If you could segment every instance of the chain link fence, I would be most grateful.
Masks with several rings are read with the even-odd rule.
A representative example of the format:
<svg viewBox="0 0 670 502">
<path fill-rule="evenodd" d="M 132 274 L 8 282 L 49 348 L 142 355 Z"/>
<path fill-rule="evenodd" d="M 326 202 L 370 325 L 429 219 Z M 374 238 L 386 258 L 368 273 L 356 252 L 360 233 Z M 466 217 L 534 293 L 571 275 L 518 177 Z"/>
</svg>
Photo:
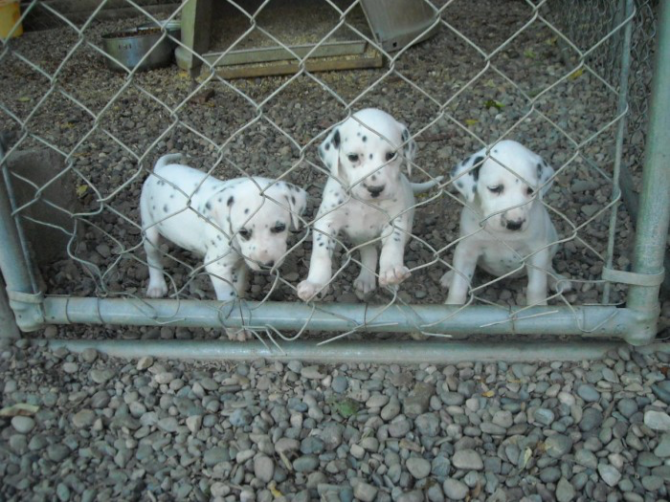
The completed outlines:
<svg viewBox="0 0 670 502">
<path fill-rule="evenodd" d="M 323 1 L 315 18 L 292 19 L 318 6 L 267 2 L 229 2 L 224 6 L 241 19 L 234 36 L 213 31 L 210 38 L 217 56 L 199 54 L 183 35 L 187 9 L 204 9 L 209 2 L 192 0 L 175 6 L 168 19 L 182 19 L 182 38 L 161 31 L 200 68 L 199 74 L 172 66 L 148 71 L 111 71 L 103 47 L 104 35 L 159 21 L 143 3 L 125 2 L 137 15 L 117 20 L 100 14 L 110 2 L 100 2 L 89 17 L 72 19 L 48 2 L 22 3 L 23 21 L 38 10 L 49 13 L 49 29 L 2 41 L 0 115 L 9 145 L 2 166 L 20 251 L 30 283 L 24 292 L 11 287 L 6 256 L 2 265 L 15 313 L 27 302 L 41 305 L 34 327 L 75 323 L 105 324 L 98 330 L 51 328 L 47 336 L 115 338 L 220 338 L 256 337 L 267 346 L 286 350 L 292 341 L 310 339 L 324 343 L 378 331 L 378 337 L 452 337 L 467 334 L 557 334 L 625 336 L 636 319 L 624 308 L 632 278 L 620 272 L 630 270 L 635 234 L 629 210 L 620 204 L 619 176 L 624 190 L 639 191 L 647 122 L 658 1 L 542 1 L 498 0 L 424 2 L 434 14 L 433 22 L 414 39 L 430 38 L 390 53 L 365 23 L 361 1 Z M 479 216 L 479 230 L 464 233 L 460 216 L 466 205 L 459 183 L 491 169 L 490 164 L 528 188 L 529 200 Z M 446 272 L 463 275 L 453 256 L 458 246 L 486 234 L 489 255 L 515 263 L 494 276 L 478 266 L 461 306 L 447 305 Z M 250 42 L 289 53 L 294 74 L 237 79 L 227 77 L 219 64 Z M 503 235 L 486 225 L 518 206 L 546 212 L 557 233 L 529 252 L 515 245 L 514 228 Z M 383 67 L 321 72 L 309 68 L 319 50 L 345 39 L 383 56 Z M 496 145 L 511 138 L 537 154 L 555 172 L 543 179 L 508 160 L 493 161 Z M 183 155 L 181 162 L 205 173 L 193 183 L 192 172 L 157 173 L 145 187 L 146 215 L 141 215 L 142 188 L 160 157 L 170 152 Z M 557 291 L 548 291 L 548 306 L 526 286 L 539 272 L 559 281 Z M 151 267 L 165 281 L 167 301 L 148 298 L 147 291 Z M 25 170 L 24 152 L 37 150 L 51 169 Z M 496 196 L 497 183 L 478 186 L 475 208 Z M 401 175 L 424 185 L 415 198 L 404 194 Z M 394 119 L 354 115 L 367 107 L 385 111 Z M 538 265 L 535 257 L 556 247 L 555 257 Z M 372 167 L 362 156 L 369 153 L 379 159 Z M 150 268 L 146 252 L 157 254 Z M 327 152 L 341 146 L 338 159 Z M 240 186 L 221 182 L 240 178 Z"/>
</svg>

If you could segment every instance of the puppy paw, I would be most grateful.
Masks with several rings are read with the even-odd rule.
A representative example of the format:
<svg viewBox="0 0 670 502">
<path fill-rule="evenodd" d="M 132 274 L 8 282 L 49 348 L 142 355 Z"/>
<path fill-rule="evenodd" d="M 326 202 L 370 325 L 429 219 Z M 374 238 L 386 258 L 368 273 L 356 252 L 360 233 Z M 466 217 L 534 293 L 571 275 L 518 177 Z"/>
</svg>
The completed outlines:
<svg viewBox="0 0 670 502">
<path fill-rule="evenodd" d="M 325 295 L 328 290 L 328 284 L 316 284 L 309 281 L 305 280 L 298 285 L 297 290 L 298 297 L 302 300 L 306 302 L 318 299 L 317 297 Z"/>
<path fill-rule="evenodd" d="M 373 276 L 369 278 L 368 277 L 364 278 L 358 277 L 354 282 L 354 291 L 357 297 L 361 300 L 365 300 L 371 294 L 376 290 L 376 284 L 374 276 Z"/>
<path fill-rule="evenodd" d="M 226 328 L 226 333 L 228 337 L 232 341 L 236 341 L 243 342 L 249 340 L 253 338 L 253 333 L 242 328 Z"/>
<path fill-rule="evenodd" d="M 450 270 L 443 275 L 440 280 L 440 283 L 443 288 L 448 289 L 450 288 L 453 279 L 454 271 Z"/>
<path fill-rule="evenodd" d="M 399 284 L 409 277 L 410 277 L 411 273 L 408 268 L 403 265 L 399 265 L 380 272 L 379 278 L 379 282 L 380 286 L 398 285 Z"/>
<path fill-rule="evenodd" d="M 147 288 L 146 296 L 150 298 L 162 298 L 167 294 L 168 290 L 167 286 L 165 282 L 159 283 L 152 283 L 150 282 Z"/>
</svg>

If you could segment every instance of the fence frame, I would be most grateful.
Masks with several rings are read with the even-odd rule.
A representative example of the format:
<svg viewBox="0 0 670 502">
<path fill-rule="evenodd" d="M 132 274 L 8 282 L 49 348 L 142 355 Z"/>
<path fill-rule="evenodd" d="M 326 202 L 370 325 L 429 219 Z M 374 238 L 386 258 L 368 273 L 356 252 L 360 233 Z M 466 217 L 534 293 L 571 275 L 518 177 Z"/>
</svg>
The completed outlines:
<svg viewBox="0 0 670 502">
<path fill-rule="evenodd" d="M 323 304 L 292 304 L 289 313 L 286 303 L 250 302 L 223 305 L 217 301 L 84 298 L 43 295 L 34 289 L 29 260 L 22 245 L 19 217 L 13 213 L 11 192 L 0 184 L 0 269 L 6 282 L 7 296 L 18 327 L 25 332 L 38 330 L 47 324 L 163 325 L 193 327 L 238 327 L 245 325 L 299 331 L 387 332 L 408 333 L 419 331 L 441 337 L 476 334 L 487 335 L 572 335 L 602 338 L 617 337 L 632 345 L 645 345 L 654 341 L 660 312 L 659 291 L 664 275 L 663 266 L 670 216 L 670 97 L 670 2 L 662 1 L 659 9 L 657 46 L 644 166 L 632 272 L 616 271 L 606 267 L 603 272 L 603 279 L 630 284 L 627 307 L 599 306 L 555 306 L 509 309 L 492 306 L 411 305 Z M 321 350 L 315 343 L 295 342 L 272 348 L 263 342 L 249 342 L 239 349 L 229 342 L 202 342 L 163 341 L 150 343 L 133 342 L 132 356 L 138 356 L 160 352 L 182 357 L 204 357 L 203 349 L 218 358 L 236 357 L 240 358 L 269 357 L 315 359 Z M 396 360 L 404 347 L 413 346 L 417 357 L 435 349 L 436 345 L 392 345 L 347 342 L 339 354 L 336 344 L 327 352 L 329 360 L 346 360 L 353 353 L 360 361 Z M 572 343 L 561 356 L 553 342 L 531 354 L 534 358 L 540 353 L 558 358 L 598 352 L 597 345 L 585 345 L 591 352 Z M 74 348 L 91 347 L 113 351 L 113 345 L 128 356 L 127 342 L 83 341 L 55 341 L 53 344 Z M 0 337 L 14 337 L 18 334 L 6 313 L 7 307 L 0 295 Z M 462 343 L 445 345 L 445 351 L 452 347 L 471 355 Z M 479 353 L 484 346 L 497 352 L 496 343 L 477 344 Z M 623 133 L 619 133 L 616 146 L 619 153 Z M 8 171 L 5 165 L 4 182 L 8 180 Z M 617 186 L 613 198 L 620 197 Z"/>
</svg>

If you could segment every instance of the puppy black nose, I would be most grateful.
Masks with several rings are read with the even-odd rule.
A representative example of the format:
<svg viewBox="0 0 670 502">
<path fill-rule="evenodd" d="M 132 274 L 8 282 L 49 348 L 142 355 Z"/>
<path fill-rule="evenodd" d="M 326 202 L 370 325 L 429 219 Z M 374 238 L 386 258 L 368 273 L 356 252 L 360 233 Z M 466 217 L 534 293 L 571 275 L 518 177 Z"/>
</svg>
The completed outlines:
<svg viewBox="0 0 670 502">
<path fill-rule="evenodd" d="M 378 197 L 381 194 L 385 187 L 384 185 L 380 186 L 366 186 L 367 189 L 372 196 L 374 198 Z"/>
<path fill-rule="evenodd" d="M 274 266 L 275 262 L 274 260 L 270 260 L 264 264 L 266 266 L 264 267 L 270 268 Z"/>
<path fill-rule="evenodd" d="M 520 220 L 516 221 L 508 221 L 506 225 L 506 229 L 514 231 L 519 230 L 522 226 L 525 220 Z"/>
</svg>

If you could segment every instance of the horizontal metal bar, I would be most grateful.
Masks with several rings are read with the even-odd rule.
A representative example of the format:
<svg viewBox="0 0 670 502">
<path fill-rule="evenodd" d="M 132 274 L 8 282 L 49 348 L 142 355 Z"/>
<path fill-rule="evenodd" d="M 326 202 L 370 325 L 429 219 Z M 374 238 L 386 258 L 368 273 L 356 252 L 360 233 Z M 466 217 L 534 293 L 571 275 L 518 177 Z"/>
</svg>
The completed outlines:
<svg viewBox="0 0 670 502">
<path fill-rule="evenodd" d="M 69 297 L 47 296 L 43 305 L 45 322 L 53 324 L 83 323 L 88 324 L 148 325 L 160 324 L 190 327 L 238 327 L 243 326 L 260 329 L 270 327 L 280 331 L 347 331 L 355 329 L 362 332 L 428 332 L 436 334 L 546 334 L 608 336 L 623 336 L 636 322 L 635 313 L 629 310 L 610 306 L 534 307 L 520 311 L 518 307 L 471 306 L 464 308 L 446 305 L 388 306 L 361 304 L 311 304 L 277 302 L 225 304 L 215 301 L 75 298 Z"/>
<path fill-rule="evenodd" d="M 490 362 L 498 361 L 519 362 L 560 361 L 575 361 L 603 358 L 609 351 L 628 346 L 624 342 L 608 341 L 595 341 L 575 343 L 546 342 L 535 344 L 524 342 L 489 343 L 463 342 L 397 342 L 393 341 L 377 342 L 340 342 L 323 346 L 307 342 L 295 342 L 283 344 L 282 349 L 275 347 L 268 348 L 257 342 L 201 341 L 167 340 L 154 341 L 106 340 L 49 340 L 49 346 L 53 349 L 64 347 L 73 352 L 81 352 L 90 348 L 114 357 L 135 358 L 150 356 L 157 358 L 191 360 L 243 361 L 261 358 L 270 360 L 283 361 L 297 360 L 322 363 L 421 364 L 449 364 L 467 361 Z M 654 348 L 650 346 L 642 349 Z"/>
<path fill-rule="evenodd" d="M 203 57 L 209 64 L 214 64 L 217 66 L 224 66 L 255 63 L 260 63 L 294 59 L 293 54 L 285 48 L 280 46 L 272 46 L 228 51 L 222 58 L 220 53 L 212 52 L 204 54 Z M 321 44 L 311 55 L 311 57 L 328 57 L 363 54 L 366 48 L 366 42 L 362 41 L 345 41 L 341 42 L 334 42 Z M 303 58 L 313 50 L 316 44 L 299 45 L 288 46 L 298 57 Z"/>
</svg>

